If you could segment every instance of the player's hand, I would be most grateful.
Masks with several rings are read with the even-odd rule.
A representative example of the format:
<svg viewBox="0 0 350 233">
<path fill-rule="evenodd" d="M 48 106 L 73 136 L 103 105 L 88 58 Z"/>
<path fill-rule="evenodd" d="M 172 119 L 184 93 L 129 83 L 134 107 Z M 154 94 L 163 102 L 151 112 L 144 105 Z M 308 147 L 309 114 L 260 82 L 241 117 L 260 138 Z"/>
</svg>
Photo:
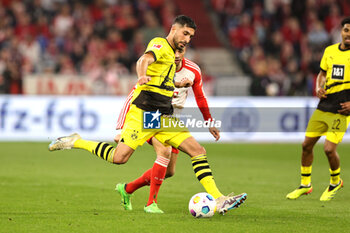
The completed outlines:
<svg viewBox="0 0 350 233">
<path fill-rule="evenodd" d="M 323 88 L 319 88 L 317 89 L 316 90 L 316 96 L 321 99 L 322 98 L 327 98 L 326 94 L 326 90 Z"/>
<path fill-rule="evenodd" d="M 210 127 L 209 130 L 210 133 L 212 134 L 216 141 L 218 141 L 220 138 L 220 131 L 215 127 Z"/>
<path fill-rule="evenodd" d="M 345 103 L 340 103 L 341 108 L 342 109 L 337 111 L 341 114 L 347 115 L 350 115 L 350 102 L 343 102 Z"/>
<path fill-rule="evenodd" d="M 193 83 L 190 79 L 186 78 L 184 78 L 179 82 L 175 82 L 175 86 L 178 88 L 189 87 L 193 85 Z"/>
<path fill-rule="evenodd" d="M 141 76 L 140 78 L 139 76 L 138 83 L 141 85 L 148 83 L 151 79 L 151 77 L 149 76 Z"/>
<path fill-rule="evenodd" d="M 114 141 L 117 143 L 119 143 L 119 142 L 121 135 L 122 134 L 118 134 L 114 137 Z"/>
</svg>

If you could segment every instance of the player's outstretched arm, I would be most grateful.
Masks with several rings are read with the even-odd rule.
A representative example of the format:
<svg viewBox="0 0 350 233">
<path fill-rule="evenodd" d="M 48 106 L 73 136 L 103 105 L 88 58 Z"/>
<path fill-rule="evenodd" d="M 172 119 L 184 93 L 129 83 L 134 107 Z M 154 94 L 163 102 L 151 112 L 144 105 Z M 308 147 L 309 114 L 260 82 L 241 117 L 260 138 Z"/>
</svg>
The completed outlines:
<svg viewBox="0 0 350 233">
<path fill-rule="evenodd" d="M 146 53 L 139 58 L 136 64 L 136 70 L 138 78 L 138 83 L 141 85 L 145 84 L 151 80 L 151 76 L 147 76 L 147 70 L 148 66 L 154 62 L 155 62 L 155 58 L 152 53 Z"/>
<path fill-rule="evenodd" d="M 203 87 L 202 77 L 200 72 L 196 72 L 196 74 L 194 82 L 192 86 L 192 87 L 195 97 L 197 104 L 203 116 L 204 120 L 208 120 L 212 119 L 210 112 L 209 106 L 204 92 Z M 213 127 L 209 127 L 209 132 L 212 134 L 217 142 L 220 138 L 220 132 L 217 128 Z"/>
</svg>

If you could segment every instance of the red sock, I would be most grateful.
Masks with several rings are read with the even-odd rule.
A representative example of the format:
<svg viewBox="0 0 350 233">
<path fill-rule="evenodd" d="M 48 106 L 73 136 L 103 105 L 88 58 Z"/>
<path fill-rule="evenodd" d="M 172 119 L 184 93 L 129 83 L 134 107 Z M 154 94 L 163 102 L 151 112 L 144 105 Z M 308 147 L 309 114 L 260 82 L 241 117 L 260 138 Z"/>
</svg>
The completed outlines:
<svg viewBox="0 0 350 233">
<path fill-rule="evenodd" d="M 152 168 L 151 179 L 150 188 L 150 192 L 149 199 L 147 205 L 147 206 L 155 202 L 157 203 L 157 196 L 161 185 L 165 177 L 166 171 L 170 160 L 166 158 L 159 156 L 157 156 L 157 158 Z"/>
<path fill-rule="evenodd" d="M 126 184 L 125 191 L 130 194 L 137 190 L 138 189 L 144 186 L 149 185 L 150 185 L 151 180 L 151 176 L 152 168 L 148 170 L 142 175 L 142 176 L 131 182 Z"/>
</svg>

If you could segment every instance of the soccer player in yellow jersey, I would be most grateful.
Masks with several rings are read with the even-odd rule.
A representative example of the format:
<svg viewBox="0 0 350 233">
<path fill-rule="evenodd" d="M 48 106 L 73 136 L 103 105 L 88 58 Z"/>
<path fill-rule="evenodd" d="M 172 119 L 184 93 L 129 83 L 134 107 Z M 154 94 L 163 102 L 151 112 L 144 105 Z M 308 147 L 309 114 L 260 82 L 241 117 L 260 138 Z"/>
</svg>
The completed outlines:
<svg viewBox="0 0 350 233">
<path fill-rule="evenodd" d="M 330 167 L 330 184 L 323 193 L 320 198 L 321 201 L 328 201 L 332 199 L 336 193 L 343 185 L 343 181 L 340 177 L 340 160 L 337 151 L 337 145 L 341 142 L 349 123 L 350 105 L 350 17 L 344 19 L 341 23 L 342 28 L 341 33 L 342 42 L 327 47 L 323 55 L 320 66 L 321 69 L 317 77 L 316 86 L 316 92 L 317 96 L 320 100 L 317 108 L 310 119 L 305 134 L 305 139 L 302 145 L 301 170 L 301 186 L 287 195 L 287 199 L 297 199 L 302 195 L 312 193 L 311 177 L 312 165 L 314 156 L 313 151 L 314 146 L 321 136 L 325 135 L 326 139 L 324 145 L 324 151 L 328 159 Z"/>
<path fill-rule="evenodd" d="M 143 145 L 147 140 L 153 136 L 165 146 L 170 145 L 186 153 L 191 157 L 193 168 L 198 179 L 205 189 L 209 193 L 216 199 L 219 213 L 224 213 L 231 209 L 236 208 L 245 200 L 247 195 L 245 193 L 235 196 L 224 196 L 217 188 L 207 160 L 205 149 L 196 141 L 186 129 L 181 131 L 173 130 L 166 131 L 161 127 L 150 130 L 144 130 L 143 120 L 144 114 L 152 112 L 154 118 L 160 118 L 175 122 L 178 119 L 166 117 L 173 113 L 171 101 L 175 87 L 174 83 L 175 65 L 175 49 L 182 49 L 189 43 L 195 32 L 196 26 L 192 19 L 184 15 L 176 16 L 167 38 L 155 38 L 149 43 L 145 52 L 139 59 L 136 65 L 136 69 L 138 78 L 138 83 L 134 93 L 131 106 L 126 116 L 125 123 L 121 134 L 121 138 L 116 149 L 106 143 L 83 140 L 78 134 L 58 138 L 49 145 L 49 151 L 76 148 L 84 149 L 107 161 L 117 164 L 122 164 L 126 163 L 137 147 Z M 164 178 L 169 161 L 170 154 L 166 149 L 160 154 L 158 154 L 152 170 L 151 186 L 156 183 L 158 190 Z M 154 213 L 164 213 L 158 208 L 156 201 L 144 207 L 145 212 Z M 157 196 L 157 192 L 153 195 Z"/>
</svg>

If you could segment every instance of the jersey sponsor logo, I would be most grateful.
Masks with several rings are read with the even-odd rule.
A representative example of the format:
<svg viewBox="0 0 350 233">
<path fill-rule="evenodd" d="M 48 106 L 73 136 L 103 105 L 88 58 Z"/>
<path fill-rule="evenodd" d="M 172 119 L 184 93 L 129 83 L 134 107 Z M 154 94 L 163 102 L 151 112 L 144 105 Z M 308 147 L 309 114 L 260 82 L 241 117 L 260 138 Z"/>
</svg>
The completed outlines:
<svg viewBox="0 0 350 233">
<path fill-rule="evenodd" d="M 343 65 L 333 65 L 332 70 L 332 74 L 331 78 L 333 79 L 340 80 L 344 80 L 344 76 L 345 66 Z"/>
<path fill-rule="evenodd" d="M 154 43 L 153 48 L 158 49 L 158 50 L 162 48 L 162 45 L 160 44 L 155 44 Z"/>
<path fill-rule="evenodd" d="M 145 111 L 143 117 L 143 128 L 146 129 L 160 129 L 161 127 L 161 114 L 158 109 L 157 111 Z"/>
</svg>

